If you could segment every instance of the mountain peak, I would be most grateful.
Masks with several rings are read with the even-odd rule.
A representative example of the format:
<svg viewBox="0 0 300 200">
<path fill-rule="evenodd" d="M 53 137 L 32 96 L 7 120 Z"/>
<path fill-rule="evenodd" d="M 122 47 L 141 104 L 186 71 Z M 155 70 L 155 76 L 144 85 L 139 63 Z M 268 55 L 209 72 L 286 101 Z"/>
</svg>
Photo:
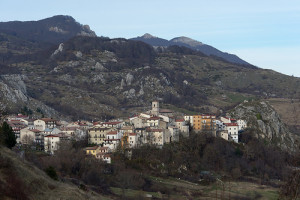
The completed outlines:
<svg viewBox="0 0 300 200">
<path fill-rule="evenodd" d="M 147 39 L 156 38 L 158 38 L 148 33 L 146 33 L 142 36 L 140 37 Z"/>
<path fill-rule="evenodd" d="M 72 16 L 66 15 L 55 15 L 51 17 L 48 18 L 64 19 L 76 21 Z"/>
<path fill-rule="evenodd" d="M 196 40 L 183 36 L 174 38 L 173 39 L 169 41 L 176 43 L 181 43 L 191 45 L 189 46 L 195 47 L 200 45 L 204 45 L 204 44 Z"/>
</svg>

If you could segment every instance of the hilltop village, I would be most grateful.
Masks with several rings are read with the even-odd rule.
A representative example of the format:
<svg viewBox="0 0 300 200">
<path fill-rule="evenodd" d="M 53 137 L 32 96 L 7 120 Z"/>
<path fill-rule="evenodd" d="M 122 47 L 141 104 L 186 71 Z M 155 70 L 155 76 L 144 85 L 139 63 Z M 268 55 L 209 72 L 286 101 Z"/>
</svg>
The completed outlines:
<svg viewBox="0 0 300 200">
<path fill-rule="evenodd" d="M 159 148 L 168 143 L 180 141 L 180 137 L 189 137 L 191 129 L 197 134 L 206 133 L 211 134 L 216 137 L 220 137 L 228 141 L 239 142 L 239 133 L 247 127 L 247 122 L 241 119 L 235 119 L 224 117 L 216 118 L 216 116 L 203 114 L 195 115 L 177 115 L 172 110 L 160 108 L 159 102 L 155 100 L 152 104 L 152 109 L 148 111 L 140 113 L 127 119 L 112 120 L 107 122 L 91 122 L 85 121 L 69 122 L 56 120 L 51 118 L 31 119 L 27 116 L 19 114 L 15 116 L 9 116 L 5 119 L 12 128 L 15 134 L 17 143 L 19 147 L 28 146 L 36 150 L 44 151 L 50 154 L 55 154 L 55 151 L 59 148 L 61 141 L 72 140 L 87 140 L 89 145 L 85 148 L 86 154 L 111 164 L 111 153 L 115 151 L 119 148 L 127 149 L 129 153 L 131 148 L 138 148 L 143 145 L 153 145 Z"/>
</svg>

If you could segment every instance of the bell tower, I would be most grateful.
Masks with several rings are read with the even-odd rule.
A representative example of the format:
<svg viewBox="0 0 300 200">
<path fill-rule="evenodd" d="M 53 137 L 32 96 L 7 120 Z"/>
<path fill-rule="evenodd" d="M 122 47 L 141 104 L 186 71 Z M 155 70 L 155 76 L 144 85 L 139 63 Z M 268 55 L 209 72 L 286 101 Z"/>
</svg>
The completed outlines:
<svg viewBox="0 0 300 200">
<path fill-rule="evenodd" d="M 152 111 L 151 112 L 152 114 L 157 116 L 159 113 L 159 102 L 157 101 L 153 101 L 152 104 Z"/>
</svg>

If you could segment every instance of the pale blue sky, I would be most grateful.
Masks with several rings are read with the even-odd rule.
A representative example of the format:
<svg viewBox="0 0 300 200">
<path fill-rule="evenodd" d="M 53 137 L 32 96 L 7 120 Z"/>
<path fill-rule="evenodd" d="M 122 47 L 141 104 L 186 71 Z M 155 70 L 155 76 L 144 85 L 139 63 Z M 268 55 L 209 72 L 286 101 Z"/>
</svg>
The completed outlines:
<svg viewBox="0 0 300 200">
<path fill-rule="evenodd" d="M 0 0 L 0 21 L 7 21 L 18 20 L 22 21 L 33 20 L 37 20 L 61 14 L 73 16 L 77 21 L 83 24 L 87 24 L 100 36 L 132 38 L 147 33 L 167 39 L 171 39 L 178 36 L 187 36 L 202 42 L 213 46 L 223 51 L 236 54 L 243 59 L 259 67 L 273 69 L 279 72 L 300 77 L 300 68 L 298 67 L 300 62 L 300 0 L 248 0 L 244 1 L 238 0 L 216 0 L 212 1 L 194 0 L 171 0 L 153 0 L 149 1 L 143 0 L 88 0 L 84 1 L 70 0 L 53 0 L 49 1 L 35 0 Z"/>
</svg>

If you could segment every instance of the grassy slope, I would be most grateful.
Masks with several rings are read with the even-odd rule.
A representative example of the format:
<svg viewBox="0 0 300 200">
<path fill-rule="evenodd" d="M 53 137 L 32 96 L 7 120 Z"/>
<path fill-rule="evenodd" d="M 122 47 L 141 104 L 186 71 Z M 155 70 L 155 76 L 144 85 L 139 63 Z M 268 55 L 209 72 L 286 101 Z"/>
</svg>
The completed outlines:
<svg viewBox="0 0 300 200">
<path fill-rule="evenodd" d="M 5 186 L 9 185 L 7 176 L 8 170 L 13 170 L 14 175 L 23 183 L 24 187 L 24 192 L 28 195 L 29 199 L 54 199 L 52 200 L 61 199 L 105 199 L 105 197 L 96 194 L 91 192 L 85 192 L 79 189 L 74 185 L 72 185 L 53 180 L 46 175 L 45 173 L 26 161 L 20 159 L 18 155 L 6 148 L 0 147 L 2 161 L 5 160 L 10 163 L 11 167 L 8 169 L 6 169 L 2 166 L 0 169 L 0 183 Z M 0 196 L 4 195 L 0 193 Z"/>
<path fill-rule="evenodd" d="M 297 125 L 297 121 L 298 123 L 300 120 L 300 100 L 298 99 L 291 99 L 277 98 L 273 98 L 271 99 L 267 99 L 274 108 L 281 116 L 285 124 L 286 123 L 288 125 Z"/>
<path fill-rule="evenodd" d="M 133 199 L 140 197 L 144 197 L 147 195 L 151 195 L 156 198 L 161 199 L 217 199 L 235 199 L 251 199 L 272 200 L 278 199 L 279 195 L 277 189 L 269 186 L 246 182 L 224 182 L 224 186 L 220 183 L 216 183 L 204 186 L 186 181 L 173 178 L 166 178 L 150 177 L 154 184 L 161 188 L 168 188 L 171 192 L 168 194 L 164 194 L 164 192 L 149 192 L 138 190 L 127 189 L 123 190 L 119 188 L 111 188 L 114 194 L 121 196 L 125 196 Z"/>
</svg>

